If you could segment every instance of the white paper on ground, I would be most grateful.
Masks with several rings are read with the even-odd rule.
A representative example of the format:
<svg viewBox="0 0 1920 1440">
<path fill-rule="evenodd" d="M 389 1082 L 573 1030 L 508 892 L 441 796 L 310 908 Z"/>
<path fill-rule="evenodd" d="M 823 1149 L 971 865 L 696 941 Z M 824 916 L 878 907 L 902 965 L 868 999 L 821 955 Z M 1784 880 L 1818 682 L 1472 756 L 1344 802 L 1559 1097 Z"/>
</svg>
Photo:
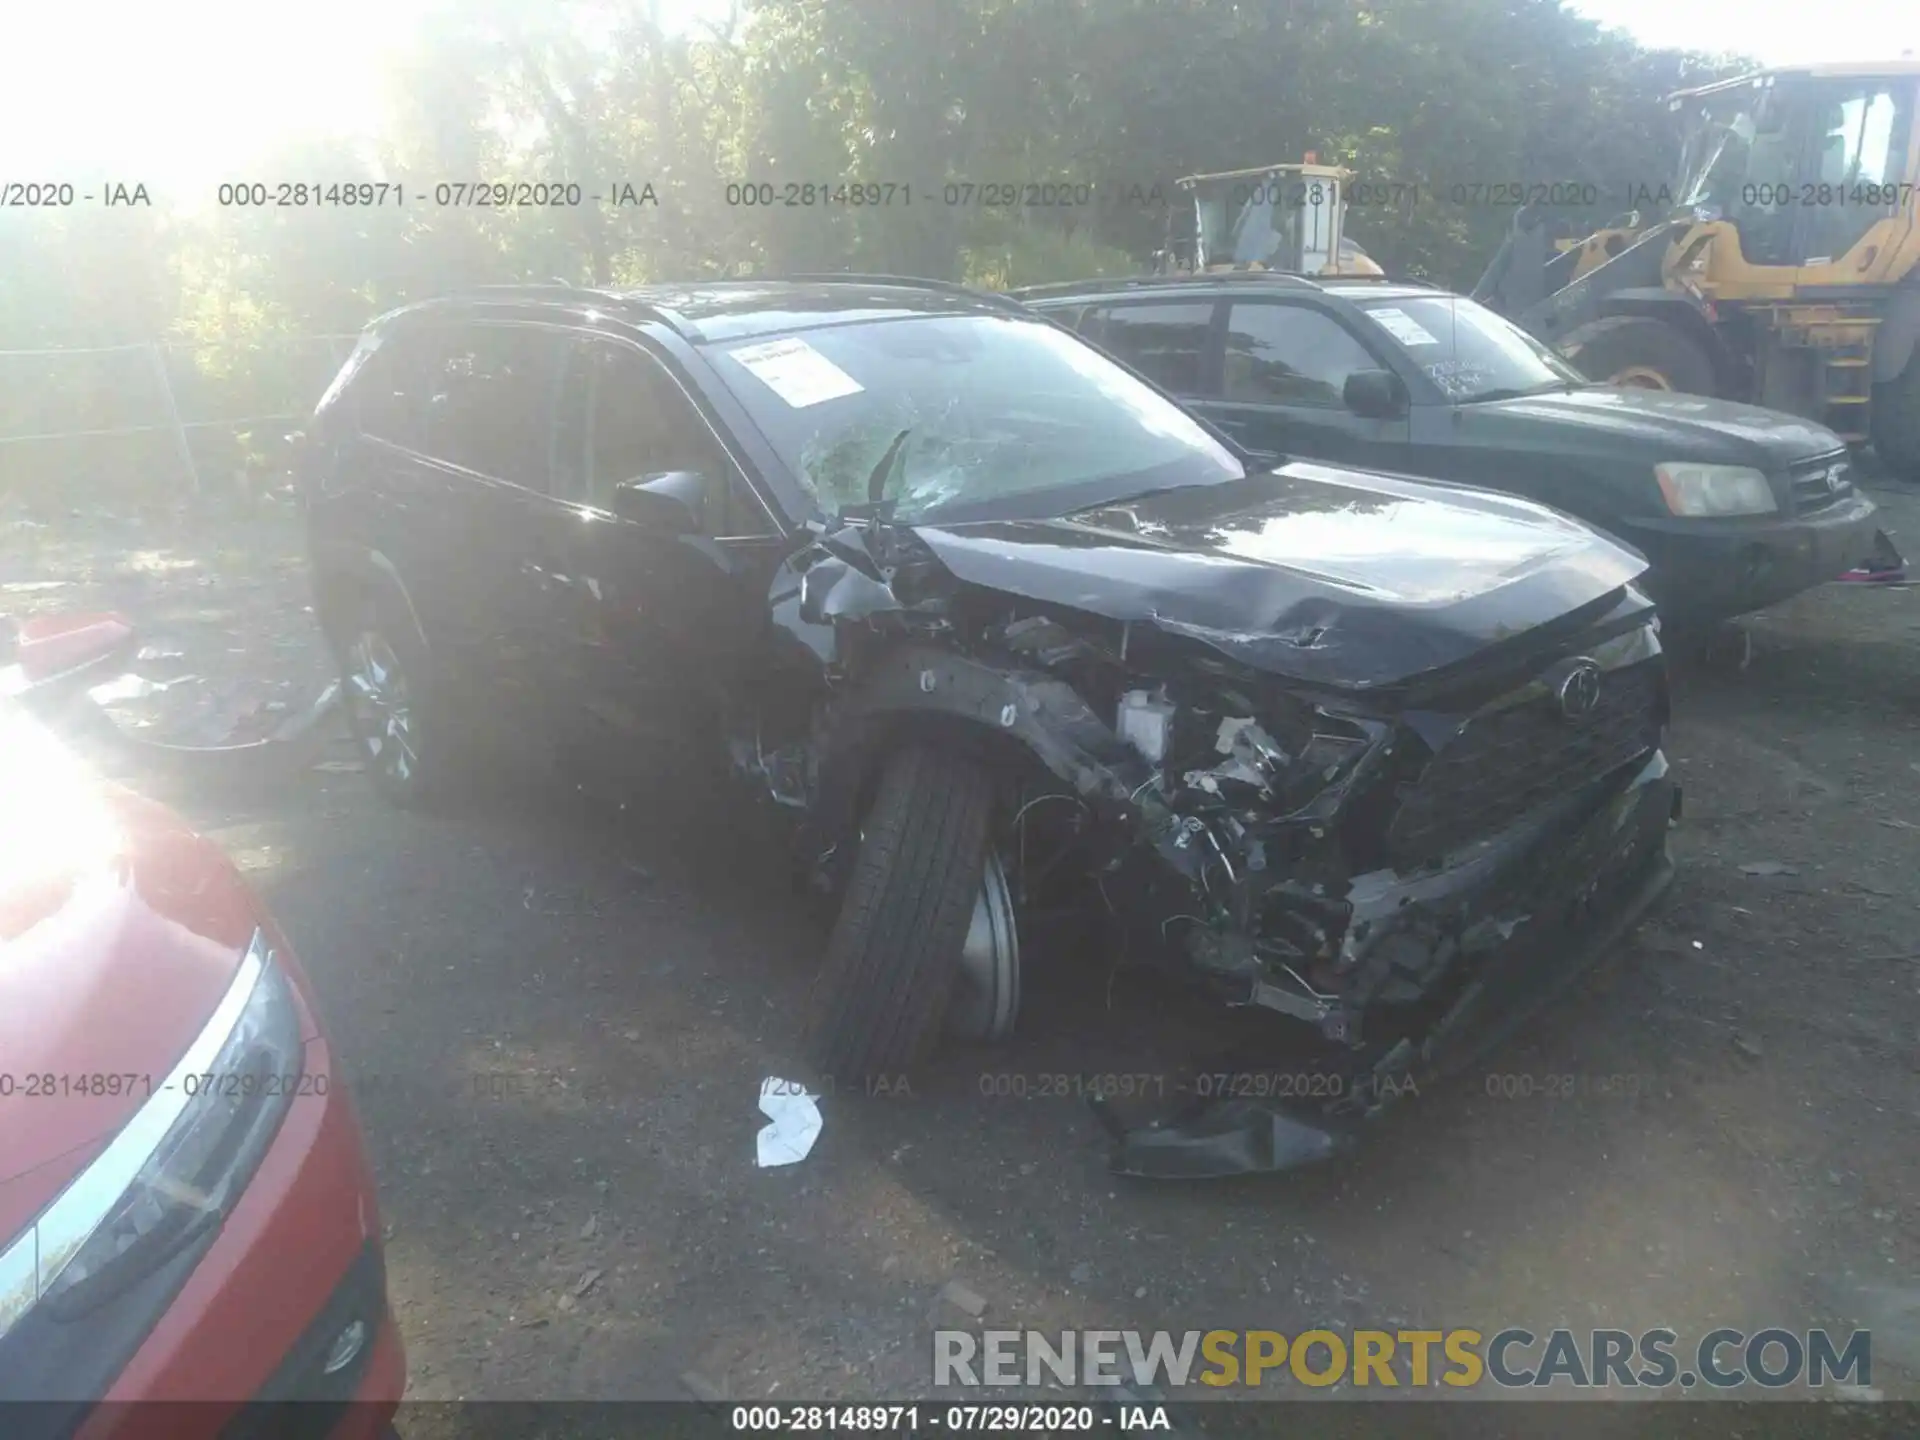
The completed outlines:
<svg viewBox="0 0 1920 1440">
<path fill-rule="evenodd" d="M 1376 308 L 1365 311 L 1373 320 L 1404 344 L 1412 346 L 1438 344 L 1436 338 L 1403 311 L 1396 308 Z"/>
<path fill-rule="evenodd" d="M 190 675 L 163 681 L 155 681 L 128 671 L 110 681 L 92 687 L 88 692 L 90 699 L 97 705 L 108 705 L 121 701 L 141 699 L 154 694 L 163 692 L 177 685 L 196 682 L 199 677 Z"/>
<path fill-rule="evenodd" d="M 793 408 L 804 408 L 828 400 L 861 392 L 865 388 L 802 339 L 790 338 L 738 348 L 727 352 Z"/>
<path fill-rule="evenodd" d="M 759 1108 L 772 1121 L 758 1132 L 756 1164 L 761 1169 L 798 1163 L 808 1155 L 821 1130 L 823 1121 L 814 1098 L 799 1083 L 768 1076 L 761 1084 Z"/>
</svg>

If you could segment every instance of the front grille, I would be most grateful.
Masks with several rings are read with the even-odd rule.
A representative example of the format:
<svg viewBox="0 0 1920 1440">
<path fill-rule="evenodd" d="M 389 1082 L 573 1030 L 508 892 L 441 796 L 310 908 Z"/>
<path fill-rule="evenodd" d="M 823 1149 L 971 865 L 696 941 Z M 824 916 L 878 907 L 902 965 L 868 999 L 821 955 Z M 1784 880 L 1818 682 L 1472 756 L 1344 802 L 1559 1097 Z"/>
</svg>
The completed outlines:
<svg viewBox="0 0 1920 1440">
<path fill-rule="evenodd" d="M 1464 845 L 1498 833 L 1544 804 L 1610 772 L 1658 746 L 1662 721 L 1662 670 L 1656 660 L 1605 673 L 1596 709 L 1577 720 L 1562 718 L 1555 698 L 1548 696 L 1473 717 L 1429 761 L 1417 781 L 1404 788 L 1388 836 L 1389 858 L 1399 867 L 1429 863 Z"/>
<path fill-rule="evenodd" d="M 1850 461 L 1843 455 L 1831 455 L 1795 467 L 1790 471 L 1789 480 L 1796 516 L 1812 513 L 1836 504 L 1854 494 Z"/>
</svg>

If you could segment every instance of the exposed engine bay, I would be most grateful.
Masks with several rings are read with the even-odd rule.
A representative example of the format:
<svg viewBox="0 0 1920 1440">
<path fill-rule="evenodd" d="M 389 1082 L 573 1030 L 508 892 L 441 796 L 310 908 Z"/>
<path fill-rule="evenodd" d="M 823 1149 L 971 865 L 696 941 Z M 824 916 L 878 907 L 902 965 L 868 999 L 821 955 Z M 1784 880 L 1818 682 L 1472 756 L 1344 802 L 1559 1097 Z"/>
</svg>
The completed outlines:
<svg viewBox="0 0 1920 1440">
<path fill-rule="evenodd" d="M 1537 988 L 1522 954 L 1568 949 L 1567 937 L 1589 937 L 1596 951 L 1658 895 L 1668 874 L 1664 838 L 1679 802 L 1658 747 L 1667 717 L 1666 681 L 1650 606 L 1625 585 L 1548 626 L 1386 684 L 1340 685 L 1315 676 L 1339 650 L 1343 616 L 1326 608 L 1244 635 L 1151 612 L 1135 619 L 1088 588 L 1083 606 L 965 579 L 938 535 L 893 525 L 879 512 L 824 527 L 780 568 L 768 600 L 796 684 L 768 683 L 732 717 L 729 740 L 736 770 L 795 819 L 799 857 L 815 887 L 833 891 L 853 848 L 867 766 L 893 730 L 914 727 L 978 750 L 1007 785 L 997 842 L 1020 914 L 1071 904 L 1107 911 L 1130 956 L 1195 978 L 1226 1005 L 1259 1007 L 1296 1021 L 1304 1038 L 1338 1056 L 1348 1078 L 1319 1116 L 1237 1101 L 1198 1106 L 1182 1124 L 1130 1130 L 1104 1110 L 1123 1172 L 1197 1176 L 1289 1167 L 1340 1149 L 1347 1121 L 1381 1108 L 1404 1075 L 1435 1073 L 1450 1037 L 1511 992 Z"/>
</svg>

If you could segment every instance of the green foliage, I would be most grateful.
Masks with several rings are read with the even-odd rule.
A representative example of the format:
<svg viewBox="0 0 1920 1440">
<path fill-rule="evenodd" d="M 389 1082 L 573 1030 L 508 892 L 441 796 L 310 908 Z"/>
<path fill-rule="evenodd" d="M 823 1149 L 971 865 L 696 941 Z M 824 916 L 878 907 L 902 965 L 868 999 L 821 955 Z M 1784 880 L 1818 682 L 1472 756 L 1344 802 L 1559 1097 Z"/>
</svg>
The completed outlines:
<svg viewBox="0 0 1920 1440">
<path fill-rule="evenodd" d="M 959 280 L 989 289 L 1006 289 L 1052 281 L 1131 274 L 1139 270 L 1139 262 L 1124 249 L 1101 241 L 1088 228 L 1069 230 L 1043 223 L 1025 223 L 1002 216 L 998 225 L 983 223 L 962 247 Z"/>
<path fill-rule="evenodd" d="M 1549 0 L 743 0 L 716 32 L 668 33 L 652 0 L 480 0 L 438 17 L 408 44 L 390 79 L 391 113 L 370 151 L 314 141 L 265 168 L 275 180 L 403 179 L 411 188 L 405 208 L 229 209 L 200 214 L 0 211 L 0 349 L 174 341 L 174 385 L 191 419 L 297 412 L 321 389 L 332 355 L 295 337 L 349 333 L 392 304 L 476 283 L 557 278 L 604 285 L 788 270 L 857 269 L 958 278 L 994 287 L 1129 271 L 1162 241 L 1172 179 L 1188 172 L 1296 160 L 1312 149 L 1401 198 L 1352 210 L 1348 229 L 1387 269 L 1469 286 L 1500 240 L 1511 210 L 1472 196 L 1471 186 L 1571 181 L 1594 186 L 1597 203 L 1565 218 L 1588 227 L 1615 213 L 1630 186 L 1667 180 L 1674 158 L 1661 97 L 1737 66 L 1729 60 L 1644 50 Z M 0 438 L 50 423 L 147 424 L 157 403 L 150 370 L 80 381 L 72 364 L 52 379 L 0 360 Z M 480 208 L 429 204 L 435 180 L 576 181 L 587 196 L 650 186 L 655 204 Z M 1091 204 L 944 203 L 994 186 L 1092 186 Z M 836 188 L 864 182 L 898 187 L 885 204 L 842 204 Z M 741 204 L 740 182 L 773 185 L 776 204 Z M 786 186 L 812 183 L 813 203 L 789 203 Z M 49 409 L 48 384 L 74 391 Z M 0 445 L 0 482 L 14 458 Z"/>
</svg>

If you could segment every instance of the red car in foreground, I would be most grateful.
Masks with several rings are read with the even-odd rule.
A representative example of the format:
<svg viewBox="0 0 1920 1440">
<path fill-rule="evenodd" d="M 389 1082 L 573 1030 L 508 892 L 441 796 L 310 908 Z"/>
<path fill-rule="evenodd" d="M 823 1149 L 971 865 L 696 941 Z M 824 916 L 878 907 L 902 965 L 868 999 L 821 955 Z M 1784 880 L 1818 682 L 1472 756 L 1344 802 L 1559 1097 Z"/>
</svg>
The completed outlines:
<svg viewBox="0 0 1920 1440">
<path fill-rule="evenodd" d="M 285 937 L 221 851 L 167 810 L 97 778 L 35 717 L 36 699 L 132 637 L 114 617 L 24 626 L 0 657 L 0 1417 L 6 1440 L 126 1435 L 375 1437 L 387 1434 L 405 1381 L 403 1349 L 387 1301 L 378 1210 L 356 1118 L 319 1021 L 311 986 Z"/>
</svg>

